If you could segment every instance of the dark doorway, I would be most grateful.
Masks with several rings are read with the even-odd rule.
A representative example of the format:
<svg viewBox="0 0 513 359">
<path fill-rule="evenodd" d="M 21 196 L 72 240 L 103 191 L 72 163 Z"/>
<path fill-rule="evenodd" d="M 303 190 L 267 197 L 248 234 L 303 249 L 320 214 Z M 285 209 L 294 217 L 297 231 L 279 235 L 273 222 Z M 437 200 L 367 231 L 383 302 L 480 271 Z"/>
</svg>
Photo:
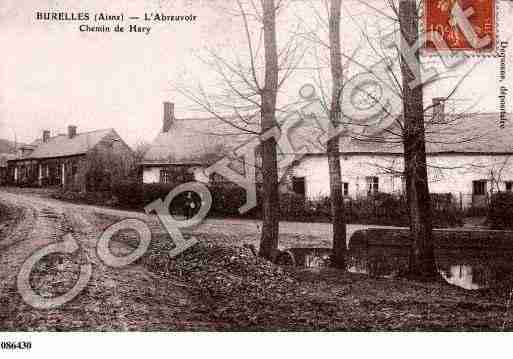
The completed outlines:
<svg viewBox="0 0 513 359">
<path fill-rule="evenodd" d="M 293 177 L 292 180 L 292 188 L 293 192 L 302 196 L 305 196 L 306 194 L 306 185 L 305 178 L 303 177 Z"/>
</svg>

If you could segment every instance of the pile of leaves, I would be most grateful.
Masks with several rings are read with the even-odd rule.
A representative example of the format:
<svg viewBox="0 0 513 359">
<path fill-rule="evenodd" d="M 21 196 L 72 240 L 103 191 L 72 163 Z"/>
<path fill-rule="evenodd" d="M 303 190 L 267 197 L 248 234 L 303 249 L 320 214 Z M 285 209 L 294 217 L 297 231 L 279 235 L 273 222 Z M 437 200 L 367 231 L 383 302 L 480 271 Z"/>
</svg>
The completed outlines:
<svg viewBox="0 0 513 359">
<path fill-rule="evenodd" d="M 170 258 L 169 252 L 173 247 L 173 243 L 166 234 L 154 235 L 149 249 L 139 262 L 173 287 L 183 287 L 189 294 L 192 301 L 187 309 L 188 314 L 208 324 L 209 330 L 237 331 L 318 330 L 343 330 L 452 329 L 457 328 L 468 329 L 511 327 L 513 313 L 505 305 L 504 297 L 481 295 L 441 283 L 423 284 L 401 279 L 372 278 L 362 275 L 341 272 L 330 268 L 313 271 L 296 267 L 281 267 L 254 255 L 250 248 L 242 246 L 240 241 L 230 241 L 224 233 L 196 234 L 199 243 L 175 258 Z M 465 307 L 460 306 L 461 301 L 467 303 Z M 128 238 L 120 238 L 125 244 Z M 138 240 L 134 237 L 127 242 Z"/>
<path fill-rule="evenodd" d="M 206 320 L 215 322 L 227 330 L 263 329 L 267 330 L 289 328 L 321 328 L 325 326 L 336 311 L 336 306 L 304 295 L 299 283 L 289 271 L 254 255 L 250 248 L 245 247 L 222 245 L 207 238 L 199 238 L 199 243 L 175 258 L 171 258 L 168 253 L 173 246 L 169 240 L 154 240 L 147 254 L 142 260 L 145 266 L 158 275 L 167 277 L 171 280 L 177 282 L 190 289 L 195 299 L 194 310 Z"/>
</svg>

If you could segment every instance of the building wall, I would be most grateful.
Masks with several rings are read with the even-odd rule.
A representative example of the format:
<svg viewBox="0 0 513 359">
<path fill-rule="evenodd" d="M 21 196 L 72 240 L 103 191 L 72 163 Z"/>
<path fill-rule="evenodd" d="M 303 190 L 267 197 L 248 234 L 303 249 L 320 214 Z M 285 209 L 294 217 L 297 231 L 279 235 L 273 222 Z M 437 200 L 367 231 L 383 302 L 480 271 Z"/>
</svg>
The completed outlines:
<svg viewBox="0 0 513 359">
<path fill-rule="evenodd" d="M 132 150 L 120 137 L 115 131 L 112 131 L 103 138 L 93 149 L 101 153 L 118 157 L 118 159 L 128 163 L 128 162 L 133 161 L 133 157 L 134 155 Z"/>
<path fill-rule="evenodd" d="M 342 181 L 349 183 L 348 192 L 348 196 L 354 198 L 367 195 L 367 187 L 366 176 L 375 176 L 379 177 L 379 192 L 400 193 L 402 190 L 402 181 L 399 175 L 386 174 L 385 168 L 393 168 L 399 172 L 402 165 L 402 159 L 398 156 L 341 156 Z M 305 177 L 305 194 L 307 198 L 314 199 L 329 196 L 329 179 L 328 162 L 326 156 L 307 156 L 292 171 L 292 177 Z"/>
<path fill-rule="evenodd" d="M 28 159 L 23 159 L 25 160 L 11 161 L 8 162 L 8 171 L 10 175 L 9 181 L 13 184 L 18 185 L 37 185 L 38 181 L 38 172 L 37 161 Z"/>
<path fill-rule="evenodd" d="M 103 137 L 101 141 L 89 151 L 86 155 L 83 167 L 80 174 L 81 181 L 80 185 L 84 190 L 91 191 L 97 191 L 108 190 L 114 184 L 131 178 L 138 177 L 134 154 L 130 147 L 123 141 L 115 131 L 111 131 L 110 133 Z"/>
<path fill-rule="evenodd" d="M 81 187 L 83 180 L 81 171 L 84 167 L 85 156 L 81 155 L 62 158 L 31 160 L 9 161 L 9 182 L 16 185 L 41 186 L 54 186 L 63 185 L 63 174 L 64 176 L 64 183 L 67 188 Z"/>
<path fill-rule="evenodd" d="M 499 190 L 505 190 L 505 181 L 513 181 L 513 156 L 467 155 L 454 154 L 448 155 L 428 156 L 428 169 L 429 185 L 431 193 L 453 193 L 453 199 L 464 207 L 471 206 L 473 199 L 473 181 L 480 180 L 487 180 L 487 194 Z M 399 155 L 341 155 L 342 181 L 348 183 L 348 196 L 354 199 L 367 196 L 368 192 L 368 182 L 366 177 L 378 177 L 379 192 L 395 194 L 401 194 L 404 190 L 403 180 L 401 174 L 403 170 L 403 158 Z M 329 195 L 328 157 L 321 155 L 304 157 L 298 164 L 289 171 L 288 182 L 293 177 L 305 177 L 305 196 L 310 199 L 318 199 Z M 160 183 L 160 171 L 166 166 L 145 166 L 143 170 L 143 183 Z M 197 166 L 194 170 L 194 179 L 200 181 L 209 183 L 201 169 Z M 288 186 L 289 190 L 293 187 Z"/>
<path fill-rule="evenodd" d="M 143 168 L 143 183 L 145 184 L 160 183 L 160 170 L 171 169 L 172 171 L 173 166 L 151 166 L 145 165 Z M 209 178 L 203 173 L 203 168 L 198 166 L 188 168 L 193 171 L 193 176 L 194 180 L 205 183 L 209 183 Z"/>
<path fill-rule="evenodd" d="M 457 201 L 462 201 L 463 206 L 469 206 L 472 201 L 473 181 L 478 180 L 487 180 L 487 193 L 498 190 L 505 190 L 505 181 L 513 181 L 513 156 L 465 155 L 453 155 L 428 156 L 428 169 L 429 185 L 431 193 L 452 193 Z M 383 155 L 350 155 L 341 157 L 342 180 L 349 184 L 349 196 L 353 198 L 367 195 L 366 176 L 377 176 L 379 180 L 379 191 L 389 193 L 401 193 L 403 189 L 403 181 L 400 174 L 403 168 L 403 161 L 402 156 Z M 329 195 L 329 187 L 328 164 L 326 156 L 310 156 L 303 159 L 292 171 L 292 176 L 305 178 L 306 197 L 312 199 Z"/>
<path fill-rule="evenodd" d="M 61 186 L 66 189 L 83 191 L 87 190 L 88 176 L 88 172 L 102 161 L 105 171 L 118 178 L 126 178 L 130 172 L 134 170 L 135 165 L 135 161 L 132 150 L 119 137 L 114 131 L 108 134 L 93 148 L 86 154 L 80 154 L 72 156 L 54 158 L 34 159 L 27 159 L 12 161 L 8 161 L 9 171 L 9 182 L 16 185 L 39 186 Z M 110 178 L 105 181 L 110 183 Z"/>
</svg>

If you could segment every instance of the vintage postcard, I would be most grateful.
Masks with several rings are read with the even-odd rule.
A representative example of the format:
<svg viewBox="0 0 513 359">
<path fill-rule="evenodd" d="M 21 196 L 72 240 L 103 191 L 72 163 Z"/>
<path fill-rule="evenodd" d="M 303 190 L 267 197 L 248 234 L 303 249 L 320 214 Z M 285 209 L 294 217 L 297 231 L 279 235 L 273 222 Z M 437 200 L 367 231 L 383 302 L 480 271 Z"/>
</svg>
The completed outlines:
<svg viewBox="0 0 513 359">
<path fill-rule="evenodd" d="M 506 0 L 93 0 L 1 0 L 0 5 L 0 287 L 0 354 L 40 353 L 45 332 L 75 332 L 124 332 L 126 345 L 138 345 L 129 332 L 222 332 L 511 331 L 513 327 L 513 29 L 513 1 Z M 94 348 L 83 343 L 107 337 L 79 335 L 81 351 Z M 307 343 L 297 334 L 293 346 Z M 190 350 L 203 347 L 190 342 Z"/>
</svg>

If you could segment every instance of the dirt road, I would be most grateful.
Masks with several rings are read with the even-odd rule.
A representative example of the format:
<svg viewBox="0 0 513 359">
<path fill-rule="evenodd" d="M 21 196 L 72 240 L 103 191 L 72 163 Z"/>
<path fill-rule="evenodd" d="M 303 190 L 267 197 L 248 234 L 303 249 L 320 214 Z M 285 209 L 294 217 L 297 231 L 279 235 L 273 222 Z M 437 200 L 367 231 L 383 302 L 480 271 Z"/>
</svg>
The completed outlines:
<svg viewBox="0 0 513 359">
<path fill-rule="evenodd" d="M 25 195 L 12 194 L 0 191 L 0 201 L 5 204 L 22 209 L 22 217 L 5 239 L 0 237 L 0 296 L 2 304 L 0 308 L 0 331 L 7 330 L 190 330 L 214 327 L 212 323 L 204 323 L 192 313 L 193 300 L 185 285 L 172 286 L 172 282 L 164 281 L 139 265 L 131 265 L 122 269 L 111 268 L 102 263 L 96 252 L 96 243 L 103 227 L 110 224 L 100 220 L 99 212 L 114 216 L 124 215 L 121 211 L 105 210 L 94 207 L 82 206 Z M 54 296 L 65 289 L 73 287 L 80 272 L 80 265 L 87 261 L 92 263 L 92 276 L 87 286 L 75 299 L 55 309 L 35 309 L 25 303 L 18 292 L 16 281 L 21 266 L 35 251 L 58 241 L 69 232 L 81 247 L 72 259 L 50 258 L 57 263 L 41 260 L 34 269 L 31 284 L 42 296 Z M 148 222 L 151 228 L 156 231 L 160 230 L 157 220 L 149 216 L 130 214 L 131 218 L 136 216 Z M 116 251 L 128 250 L 118 243 Z"/>
<path fill-rule="evenodd" d="M 30 192 L 6 189 L 0 191 L 0 202 L 12 208 L 21 209 L 21 217 L 5 238 L 0 238 L 0 330 L 172 330 L 221 329 L 221 323 L 208 318 L 200 308 L 206 303 L 182 278 L 163 278 L 137 262 L 125 268 L 120 269 L 108 267 L 98 258 L 96 244 L 102 232 L 109 226 L 122 219 L 135 218 L 147 223 L 154 239 L 167 236 L 157 217 L 135 212 L 62 202 Z M 69 233 L 80 247 L 73 255 L 48 256 L 39 261 L 32 272 L 31 285 L 39 295 L 51 298 L 64 294 L 75 285 L 80 275 L 80 266 L 86 263 L 92 263 L 92 276 L 87 285 L 74 299 L 62 306 L 54 309 L 36 309 L 26 304 L 20 295 L 17 285 L 17 279 L 20 269 L 27 259 L 40 249 L 61 241 Z M 245 243 L 259 244 L 260 221 L 228 219 L 210 219 L 193 228 L 183 229 L 184 234 L 205 235 L 221 244 L 241 246 Z M 323 223 L 316 224 L 283 222 L 280 229 L 280 246 L 330 246 L 330 225 Z M 118 242 L 113 242 L 112 251 L 128 253 L 132 250 Z M 363 226 L 347 226 L 349 234 Z"/>
</svg>

